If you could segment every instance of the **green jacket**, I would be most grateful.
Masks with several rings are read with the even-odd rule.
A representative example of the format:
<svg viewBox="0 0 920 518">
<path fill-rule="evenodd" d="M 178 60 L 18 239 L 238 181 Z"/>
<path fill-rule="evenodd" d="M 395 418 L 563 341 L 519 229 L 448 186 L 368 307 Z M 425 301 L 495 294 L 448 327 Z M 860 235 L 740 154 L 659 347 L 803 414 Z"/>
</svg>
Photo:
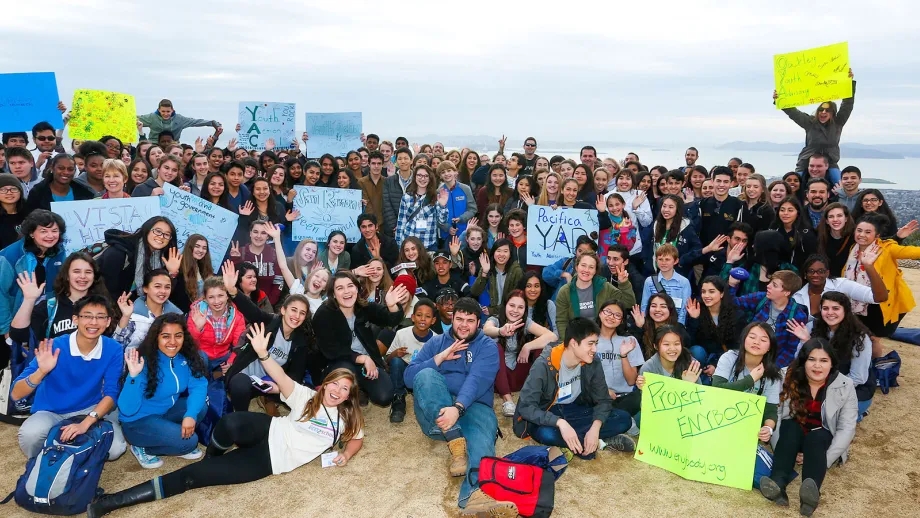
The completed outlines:
<svg viewBox="0 0 920 518">
<path fill-rule="evenodd" d="M 622 303 L 629 311 L 637 302 L 631 283 L 627 280 L 616 287 L 599 275 L 593 278 L 593 295 L 595 311 L 606 302 L 612 300 Z M 557 315 L 556 320 L 557 336 L 564 341 L 568 322 L 577 316 L 573 308 L 577 308 L 579 304 L 577 290 L 571 288 L 575 281 L 574 279 L 560 288 L 556 297 Z"/>
<path fill-rule="evenodd" d="M 489 316 L 498 316 L 504 306 L 504 301 L 499 299 L 496 278 L 495 269 L 491 268 L 487 277 L 479 275 L 470 289 L 471 293 L 476 297 L 480 296 L 487 288 L 490 299 Z M 523 277 L 523 271 L 518 263 L 514 262 L 508 268 L 506 274 L 502 293 L 504 299 L 513 290 L 515 290 Z"/>
</svg>

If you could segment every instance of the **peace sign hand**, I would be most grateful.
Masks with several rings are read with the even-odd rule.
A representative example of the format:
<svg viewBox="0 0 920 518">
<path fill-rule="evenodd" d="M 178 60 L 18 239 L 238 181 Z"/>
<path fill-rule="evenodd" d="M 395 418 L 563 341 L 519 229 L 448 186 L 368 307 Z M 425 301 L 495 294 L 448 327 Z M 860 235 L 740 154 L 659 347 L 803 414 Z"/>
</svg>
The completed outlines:
<svg viewBox="0 0 920 518">
<path fill-rule="evenodd" d="M 126 292 L 123 292 L 122 295 L 118 297 L 117 303 L 122 315 L 133 315 L 134 302 L 130 299 L 130 294 Z"/>
<path fill-rule="evenodd" d="M 230 257 L 241 257 L 241 253 L 239 243 L 238 241 L 232 241 L 231 244 L 231 248 L 229 253 Z"/>
<path fill-rule="evenodd" d="M 499 331 L 502 336 L 506 337 L 510 337 L 514 335 L 526 322 L 522 320 L 515 322 L 509 322 L 502 326 Z"/>
</svg>

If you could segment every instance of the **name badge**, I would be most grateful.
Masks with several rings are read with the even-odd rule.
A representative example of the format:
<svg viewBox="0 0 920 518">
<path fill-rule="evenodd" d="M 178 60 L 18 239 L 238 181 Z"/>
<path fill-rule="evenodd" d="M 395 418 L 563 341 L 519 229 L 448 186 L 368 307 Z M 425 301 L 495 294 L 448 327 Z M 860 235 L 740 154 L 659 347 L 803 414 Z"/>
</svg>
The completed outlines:
<svg viewBox="0 0 920 518">
<path fill-rule="evenodd" d="M 336 466 L 333 461 L 338 456 L 338 452 L 334 451 L 333 452 L 325 453 L 321 455 L 321 464 L 322 468 L 334 467 Z"/>
<path fill-rule="evenodd" d="M 676 309 L 680 309 L 682 308 L 683 300 L 679 298 L 672 298 L 673 301 Z"/>
<path fill-rule="evenodd" d="M 572 394 L 572 386 L 573 385 L 569 384 L 564 387 L 559 388 L 557 400 L 561 401 L 570 398 Z"/>
</svg>

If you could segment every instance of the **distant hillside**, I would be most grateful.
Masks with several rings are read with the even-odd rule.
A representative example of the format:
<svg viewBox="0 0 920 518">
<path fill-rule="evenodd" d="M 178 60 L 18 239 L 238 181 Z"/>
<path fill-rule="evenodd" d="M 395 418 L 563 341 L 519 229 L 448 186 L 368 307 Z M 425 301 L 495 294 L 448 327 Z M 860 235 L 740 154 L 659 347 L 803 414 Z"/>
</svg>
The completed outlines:
<svg viewBox="0 0 920 518">
<path fill-rule="evenodd" d="M 850 158 L 895 159 L 903 159 L 907 157 L 920 157 L 920 145 L 912 144 L 867 145 L 856 143 L 843 143 L 841 147 L 841 155 Z M 722 150 L 755 151 L 786 153 L 798 153 L 802 147 L 802 143 L 777 143 L 762 141 L 750 142 L 736 141 L 727 143 L 716 148 Z"/>
</svg>

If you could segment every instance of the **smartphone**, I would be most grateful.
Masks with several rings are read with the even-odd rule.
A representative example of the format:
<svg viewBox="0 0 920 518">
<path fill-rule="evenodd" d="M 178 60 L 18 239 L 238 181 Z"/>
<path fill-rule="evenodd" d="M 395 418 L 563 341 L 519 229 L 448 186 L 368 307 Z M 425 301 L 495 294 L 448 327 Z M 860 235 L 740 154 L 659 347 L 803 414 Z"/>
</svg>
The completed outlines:
<svg viewBox="0 0 920 518">
<path fill-rule="evenodd" d="M 268 393 L 273 389 L 272 385 L 268 383 L 261 379 L 254 376 L 250 376 L 252 386 L 258 390 L 264 393 Z"/>
</svg>

